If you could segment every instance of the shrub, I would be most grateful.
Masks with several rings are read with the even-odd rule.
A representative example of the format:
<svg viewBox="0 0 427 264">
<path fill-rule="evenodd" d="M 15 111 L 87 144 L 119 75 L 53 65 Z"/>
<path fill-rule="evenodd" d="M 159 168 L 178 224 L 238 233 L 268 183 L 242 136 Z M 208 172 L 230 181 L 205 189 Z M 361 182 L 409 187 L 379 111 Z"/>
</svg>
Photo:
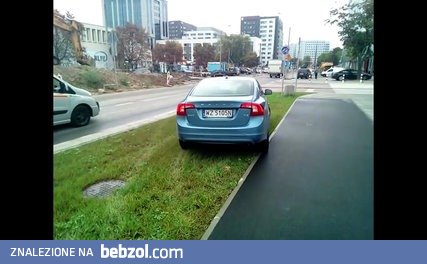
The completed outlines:
<svg viewBox="0 0 427 264">
<path fill-rule="evenodd" d="M 85 83 L 87 84 L 87 86 L 94 88 L 102 88 L 102 87 L 104 83 L 103 79 L 100 73 L 92 70 L 88 70 L 81 73 L 80 75 Z"/>
</svg>

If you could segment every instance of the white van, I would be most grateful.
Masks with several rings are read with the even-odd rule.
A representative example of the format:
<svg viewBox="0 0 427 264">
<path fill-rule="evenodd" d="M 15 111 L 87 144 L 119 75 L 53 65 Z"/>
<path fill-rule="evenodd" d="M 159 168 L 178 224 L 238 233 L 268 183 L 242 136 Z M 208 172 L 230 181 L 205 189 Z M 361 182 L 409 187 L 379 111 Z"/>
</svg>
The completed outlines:
<svg viewBox="0 0 427 264">
<path fill-rule="evenodd" d="M 100 110 L 99 104 L 91 95 L 88 91 L 73 86 L 57 76 L 53 75 L 53 97 L 54 101 L 53 108 L 53 125 L 57 125 L 70 123 L 74 126 L 84 126 L 88 124 L 90 120 L 90 118 L 98 115 Z"/>
<path fill-rule="evenodd" d="M 282 60 L 269 60 L 268 63 L 268 73 L 270 76 L 271 79 L 274 75 L 277 78 L 282 76 Z"/>
</svg>

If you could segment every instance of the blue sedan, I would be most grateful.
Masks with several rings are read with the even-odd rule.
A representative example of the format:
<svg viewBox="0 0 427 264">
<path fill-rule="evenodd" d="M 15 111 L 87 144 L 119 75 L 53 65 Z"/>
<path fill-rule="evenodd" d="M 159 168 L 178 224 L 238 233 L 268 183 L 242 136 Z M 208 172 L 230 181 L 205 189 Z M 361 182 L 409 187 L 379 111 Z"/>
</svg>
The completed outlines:
<svg viewBox="0 0 427 264">
<path fill-rule="evenodd" d="M 272 90 L 268 89 L 263 90 L 258 82 L 255 78 L 247 77 L 222 77 L 220 78 L 212 78 L 201 80 L 177 106 L 177 128 L 179 143 L 182 149 L 186 149 L 193 143 L 234 144 L 249 144 L 257 146 L 260 151 L 267 152 L 269 147 L 269 135 L 268 131 L 270 124 L 270 109 L 265 95 L 272 94 Z"/>
</svg>

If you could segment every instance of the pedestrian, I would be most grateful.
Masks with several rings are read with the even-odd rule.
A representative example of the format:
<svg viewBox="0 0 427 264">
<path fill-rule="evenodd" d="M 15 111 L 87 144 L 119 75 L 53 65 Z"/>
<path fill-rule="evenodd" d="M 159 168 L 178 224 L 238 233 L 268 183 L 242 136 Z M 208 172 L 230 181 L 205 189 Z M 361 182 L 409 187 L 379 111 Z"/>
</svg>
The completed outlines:
<svg viewBox="0 0 427 264">
<path fill-rule="evenodd" d="M 170 80 L 174 77 L 170 74 L 169 70 L 167 73 L 167 78 L 166 82 L 167 86 L 172 86 L 170 84 Z"/>
<path fill-rule="evenodd" d="M 314 71 L 315 79 L 317 79 L 318 72 L 317 67 Z"/>
</svg>

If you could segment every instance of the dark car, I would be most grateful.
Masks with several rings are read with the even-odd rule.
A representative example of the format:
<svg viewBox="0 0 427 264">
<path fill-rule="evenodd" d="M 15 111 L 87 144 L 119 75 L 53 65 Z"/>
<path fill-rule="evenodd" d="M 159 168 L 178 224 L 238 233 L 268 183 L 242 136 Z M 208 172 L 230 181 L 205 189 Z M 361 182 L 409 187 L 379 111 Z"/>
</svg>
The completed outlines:
<svg viewBox="0 0 427 264">
<path fill-rule="evenodd" d="M 225 75 L 230 76 L 236 76 L 240 75 L 240 69 L 236 67 L 232 67 L 234 68 L 230 68 L 227 70 L 227 74 Z"/>
<path fill-rule="evenodd" d="M 305 68 L 302 68 L 298 70 L 297 75 L 297 79 L 299 78 L 303 79 L 307 79 L 311 77 L 311 71 L 309 69 Z"/>
<path fill-rule="evenodd" d="M 360 76 L 357 74 L 357 70 L 351 69 L 346 69 L 333 73 L 332 78 L 336 79 L 337 80 L 354 80 L 359 79 Z M 372 75 L 371 75 L 367 73 L 361 73 L 362 79 L 363 80 L 368 80 L 372 78 Z"/>
<path fill-rule="evenodd" d="M 260 84 L 255 78 L 245 77 L 227 77 L 223 78 L 210 78 L 200 81 L 177 106 L 177 129 L 180 147 L 184 149 L 189 147 L 191 143 L 228 144 L 250 144 L 258 147 L 262 152 L 267 152 L 269 145 L 270 109 L 266 96 L 273 93 L 270 89 L 263 90 Z"/>
<path fill-rule="evenodd" d="M 212 77 L 225 76 L 227 75 L 227 71 L 221 70 L 214 70 L 216 71 L 212 71 L 210 75 Z"/>
</svg>

